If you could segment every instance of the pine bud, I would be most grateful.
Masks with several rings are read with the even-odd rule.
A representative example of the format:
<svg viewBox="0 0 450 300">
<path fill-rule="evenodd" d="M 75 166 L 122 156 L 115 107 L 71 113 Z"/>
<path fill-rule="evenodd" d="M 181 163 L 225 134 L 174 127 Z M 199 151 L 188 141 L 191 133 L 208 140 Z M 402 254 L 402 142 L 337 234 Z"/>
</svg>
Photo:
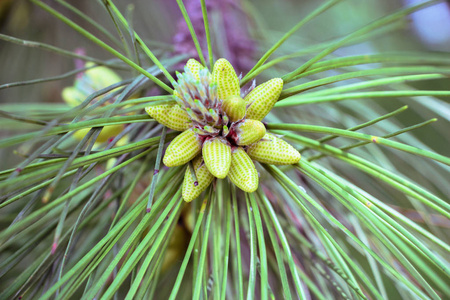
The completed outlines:
<svg viewBox="0 0 450 300">
<path fill-rule="evenodd" d="M 229 97 L 225 99 L 222 103 L 222 110 L 226 112 L 227 115 L 232 122 L 235 122 L 242 119 L 245 116 L 246 112 L 246 102 L 241 97 L 237 96 L 229 96 Z"/>
<path fill-rule="evenodd" d="M 122 80 L 120 76 L 112 70 L 106 67 L 102 66 L 96 66 L 96 67 L 89 69 L 85 71 L 85 75 L 90 82 L 89 84 L 96 89 L 100 89 L 104 88 L 121 81 Z M 95 65 L 94 63 L 90 62 L 86 64 L 86 67 L 90 67 Z"/>
<path fill-rule="evenodd" d="M 199 196 L 210 184 L 214 178 L 214 177 L 209 171 L 205 164 L 200 167 L 202 161 L 202 157 L 198 155 L 193 161 L 193 165 L 198 183 L 197 187 L 194 185 L 194 181 L 191 172 L 188 167 L 186 171 L 182 187 L 182 197 L 186 202 L 190 202 Z"/>
<path fill-rule="evenodd" d="M 200 69 L 204 68 L 197 60 L 193 59 L 189 59 L 186 64 L 186 67 L 189 69 L 196 80 L 199 80 L 199 73 Z"/>
<path fill-rule="evenodd" d="M 248 155 L 254 160 L 264 163 L 268 164 L 281 165 L 287 165 L 294 164 L 298 163 L 301 157 L 300 153 L 288 143 L 272 134 L 266 133 L 262 140 L 256 143 L 249 146 L 247 150 Z"/>
<path fill-rule="evenodd" d="M 258 86 L 249 93 L 245 98 L 246 103 L 251 104 L 248 108 L 246 118 L 252 119 L 261 121 L 270 111 L 273 107 L 277 101 L 281 93 L 283 86 L 283 80 L 280 78 L 274 78 Z"/>
<path fill-rule="evenodd" d="M 251 159 L 241 146 L 232 151 L 233 152 L 231 156 L 231 164 L 228 176 L 230 178 L 231 182 L 244 191 L 249 193 L 253 192 L 258 188 L 258 184 L 259 180 L 257 171 Z"/>
<path fill-rule="evenodd" d="M 215 177 L 220 178 L 225 178 L 228 173 L 230 167 L 231 159 L 231 149 L 227 141 L 223 139 L 219 138 L 213 138 L 204 142 L 202 150 L 203 158 L 208 169 Z"/>
<path fill-rule="evenodd" d="M 117 125 L 112 125 L 104 126 L 102 129 L 95 142 L 98 143 L 104 143 L 116 136 L 122 132 L 124 128 L 124 124 L 115 124 Z M 78 140 L 82 140 L 91 129 L 92 128 L 86 128 L 78 130 L 73 134 L 74 138 Z"/>
<path fill-rule="evenodd" d="M 220 58 L 222 59 L 217 60 L 214 66 L 212 77 L 212 81 L 216 83 L 218 87 L 217 90 L 219 99 L 223 100 L 231 96 L 240 95 L 240 89 L 239 80 L 231 64 L 226 59 Z"/>
<path fill-rule="evenodd" d="M 178 131 L 183 131 L 187 130 L 190 126 L 191 120 L 188 115 L 178 104 L 174 105 L 166 104 L 161 105 L 157 105 L 146 107 L 145 110 L 150 116 L 160 123 L 166 126 L 171 129 Z"/>
<path fill-rule="evenodd" d="M 87 97 L 87 96 L 78 89 L 72 86 L 71 87 L 67 87 L 63 89 L 62 93 L 62 97 L 65 102 L 72 107 L 75 107 L 82 103 Z"/>
<path fill-rule="evenodd" d="M 236 135 L 234 137 L 236 144 L 242 146 L 246 146 L 254 143 L 258 141 L 266 134 L 266 130 L 264 125 L 261 121 L 247 119 L 240 123 L 235 126 Z"/>
<path fill-rule="evenodd" d="M 192 129 L 189 129 L 178 135 L 170 144 L 167 148 L 163 159 L 163 163 L 168 167 L 172 167 L 182 165 L 192 160 L 195 156 L 201 152 L 202 145 L 199 139 Z"/>
</svg>

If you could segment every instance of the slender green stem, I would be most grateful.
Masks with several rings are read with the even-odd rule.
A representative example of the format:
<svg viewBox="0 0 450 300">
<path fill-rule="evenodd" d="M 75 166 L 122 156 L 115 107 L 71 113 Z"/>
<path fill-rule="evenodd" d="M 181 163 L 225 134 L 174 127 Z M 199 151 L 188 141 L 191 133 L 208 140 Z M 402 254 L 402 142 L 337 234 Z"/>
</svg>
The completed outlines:
<svg viewBox="0 0 450 300">
<path fill-rule="evenodd" d="M 148 247 L 148 243 L 154 241 L 154 236 L 158 230 L 160 225 L 164 222 L 168 212 L 176 205 L 181 204 L 180 193 L 173 189 L 169 188 L 165 188 L 151 212 L 147 214 L 142 214 L 145 208 L 146 202 L 144 201 L 149 190 L 149 187 L 141 194 L 136 203 L 140 203 L 132 211 L 128 211 L 115 226 L 111 228 L 107 235 L 112 234 L 121 223 L 122 219 L 126 219 L 131 214 L 134 219 L 140 220 L 138 225 L 134 229 L 131 234 L 123 244 L 120 250 L 115 254 L 113 259 L 99 278 L 95 282 L 95 283 L 84 295 L 84 299 L 92 299 L 104 285 L 113 271 L 122 259 L 128 266 L 126 271 L 123 265 L 120 272 L 130 272 L 129 266 L 133 264 L 132 256 L 136 257 L 142 255 L 144 248 Z M 144 240 L 140 239 L 144 231 L 151 224 L 153 225 L 145 236 Z M 101 261 L 101 259 L 90 263 L 94 266 Z M 104 253 L 105 256 L 110 249 L 108 249 Z M 163 213 L 158 216 L 158 214 L 164 209 Z M 179 177 L 175 182 L 179 182 Z M 85 272 L 84 276 L 87 276 L 87 272 Z M 137 251 L 137 247 L 141 248 Z M 122 278 L 117 279 L 122 281 Z M 108 243 L 111 245 L 115 243 Z"/>
<path fill-rule="evenodd" d="M 23 117 L 12 114 L 5 111 L 0 110 L 0 118 L 6 118 L 17 121 L 22 122 L 38 125 L 46 125 L 49 123 L 47 122 L 30 118 L 26 117 Z"/>
<path fill-rule="evenodd" d="M 247 299 L 254 299 L 255 295 L 256 275 L 257 256 L 256 252 L 257 244 L 256 231 L 253 217 L 252 208 L 251 208 L 248 194 L 247 192 L 245 196 L 246 202 L 247 210 L 249 226 L 250 244 L 250 257 L 249 274 L 247 294 Z"/>
<path fill-rule="evenodd" d="M 210 208 L 208 212 L 207 218 L 203 234 L 198 268 L 197 273 L 194 280 L 195 283 L 193 293 L 193 299 L 200 299 L 202 287 L 202 278 L 204 274 L 205 270 L 205 264 L 207 251 L 208 239 L 210 228 L 212 216 L 211 206 L 212 207 L 214 203 L 211 203 Z M 214 197 L 209 196 L 209 202 L 213 202 Z M 206 295 L 203 296 L 206 298 Z"/>
<path fill-rule="evenodd" d="M 219 300 L 222 293 L 221 278 L 222 278 L 223 270 L 228 267 L 220 264 L 223 262 L 222 257 L 224 257 L 222 240 L 223 240 L 222 220 L 224 215 L 223 209 L 224 207 L 224 198 L 225 194 L 224 189 L 224 181 L 217 178 L 216 185 L 216 200 L 214 204 L 213 211 L 212 245 L 214 245 L 210 251 L 211 263 L 212 272 L 210 272 L 210 278 L 212 278 L 212 285 L 209 285 L 208 290 L 212 295 L 214 300 Z"/>
<path fill-rule="evenodd" d="M 308 93 L 303 94 L 304 96 L 309 97 L 313 97 L 330 95 L 334 95 L 340 93 L 351 91 L 364 89 L 387 85 L 403 83 L 415 81 L 431 80 L 438 79 L 446 78 L 447 76 L 440 74 L 420 74 L 416 75 L 412 75 L 396 76 L 365 81 L 351 84 L 344 85 Z M 282 92 L 279 100 L 283 101 L 287 97 L 287 93 Z"/>
<path fill-rule="evenodd" d="M 118 209 L 117 210 L 113 220 L 109 228 L 111 230 L 112 227 L 116 224 L 118 220 L 121 216 L 124 209 L 126 205 L 129 200 L 132 193 L 145 171 L 147 167 L 151 157 L 149 154 L 145 159 L 144 162 L 139 169 L 130 185 L 122 199 L 122 200 Z"/>
<path fill-rule="evenodd" d="M 233 185 L 232 189 L 233 217 L 234 215 L 235 238 L 236 254 L 235 252 L 237 263 L 237 284 L 238 282 L 237 291 L 238 299 L 243 300 L 244 298 L 244 293 L 243 289 L 244 289 L 243 277 L 242 264 L 241 254 L 241 250 L 240 243 L 241 245 L 240 232 L 240 228 L 238 212 L 238 204 L 236 194 L 236 189 Z"/>
<path fill-rule="evenodd" d="M 353 154 L 344 152 L 337 148 L 327 145 L 323 145 L 316 141 L 302 136 L 289 133 L 286 133 L 286 137 L 301 143 L 321 152 L 326 153 L 343 161 L 367 173 L 372 176 L 381 180 L 392 186 L 407 195 L 413 197 L 446 217 L 450 218 L 450 206 L 447 202 L 412 182 L 387 170 L 385 167 L 381 167 L 362 158 Z"/>
<path fill-rule="evenodd" d="M 135 31 L 133 27 L 133 18 L 134 8 L 135 8 L 134 4 L 129 4 L 127 7 L 127 22 L 129 25 L 128 32 L 130 36 L 131 42 L 133 46 L 136 63 L 141 66 L 142 66 L 141 60 L 140 59 L 139 50 L 137 46 L 138 43 L 137 43 L 135 35 L 134 36 Z"/>
<path fill-rule="evenodd" d="M 420 273 L 417 272 L 411 262 L 403 257 L 409 251 L 406 251 L 406 247 L 403 247 L 404 253 L 399 253 L 394 247 L 396 246 L 390 244 L 383 235 L 386 234 L 393 236 L 391 231 L 388 230 L 383 223 L 390 220 L 386 220 L 386 215 L 378 217 L 382 223 L 377 223 L 377 228 L 384 233 L 380 236 L 380 240 L 383 241 L 388 249 L 392 250 L 393 255 L 397 256 L 400 261 L 403 261 L 404 266 L 419 280 L 424 288 L 428 291 L 430 295 L 435 295 L 434 299 L 438 299 L 438 298 L 434 291 L 425 280 Z M 352 203 L 352 209 L 356 206 L 356 202 L 353 201 L 353 198 L 360 201 L 358 213 L 362 214 L 364 209 L 376 212 L 380 212 L 375 208 L 369 207 L 365 204 L 365 200 L 350 189 L 340 185 L 339 189 L 333 188 L 334 191 L 343 191 L 342 196 L 347 193 L 353 197 L 346 197 L 345 204 L 349 201 Z M 405 230 L 400 230 L 408 237 L 414 241 L 414 242 L 407 240 L 414 246 L 422 246 L 421 250 L 426 252 L 429 256 L 426 257 L 434 262 L 449 275 L 447 267 L 429 251 L 429 249 L 425 247 L 410 234 Z M 310 172 L 316 176 L 320 177 L 323 183 L 330 182 L 323 173 L 321 174 L 315 169 L 313 165 L 307 162 L 301 162 L 301 168 Z M 398 238 L 407 239 L 402 235 L 394 235 L 396 236 L 390 238 L 398 241 Z M 370 213 L 360 217 L 372 219 L 373 215 Z M 337 188 L 338 184 L 336 181 L 335 183 Z M 399 225 L 397 228 L 402 229 Z M 353 213 L 357 213 L 355 209 Z"/>
<path fill-rule="evenodd" d="M 201 0 L 202 12 L 204 22 L 205 32 L 207 43 L 209 60 L 210 68 L 211 73 L 213 71 L 214 61 L 212 46 L 211 37 L 209 25 L 208 14 L 205 2 L 205 0 Z"/>
<path fill-rule="evenodd" d="M 117 47 L 121 47 L 122 45 L 111 33 L 98 23 L 94 20 L 73 6 L 69 4 L 64 0 L 55 0 L 59 3 L 70 10 L 83 19 L 93 26 L 98 30 L 101 32 L 111 40 Z"/>
<path fill-rule="evenodd" d="M 53 81 L 60 80 L 67 78 L 68 78 L 79 73 L 95 67 L 96 66 L 91 66 L 93 67 L 86 67 L 73 70 L 60 75 L 50 77 L 35 79 L 8 83 L 0 85 L 0 90 L 13 87 L 30 85 L 35 84 Z"/>
<path fill-rule="evenodd" d="M 265 209 L 270 217 L 271 221 L 275 228 L 275 230 L 279 238 L 288 262 L 291 273 L 292 278 L 293 278 L 298 297 L 302 300 L 307 298 L 303 287 L 300 281 L 296 266 L 294 261 L 290 247 L 290 244 L 289 244 L 281 226 L 273 208 L 265 194 L 264 194 L 259 190 L 259 196 Z"/>
<path fill-rule="evenodd" d="M 127 57 L 131 57 L 132 55 L 130 48 L 127 41 L 124 36 L 120 27 L 116 20 L 115 16 L 114 15 L 111 11 L 109 6 L 106 6 L 106 10 L 107 10 L 110 17 L 113 23 L 121 42 L 122 46 L 121 48 L 125 51 Z"/>
<path fill-rule="evenodd" d="M 181 12 L 189 29 L 191 36 L 195 46 L 201 62 L 204 66 L 207 66 L 205 59 L 203 55 L 202 50 L 200 45 L 194 28 L 188 14 L 186 9 L 183 3 L 183 0 L 176 0 L 179 6 Z"/>
<path fill-rule="evenodd" d="M 227 291 L 228 271 L 230 251 L 231 230 L 232 224 L 232 216 L 231 199 L 229 193 L 227 197 L 225 207 L 226 205 L 225 218 L 226 226 L 225 239 L 225 243 L 224 247 L 225 251 L 223 264 L 224 268 L 222 278 L 222 294 L 220 298 L 221 300 L 225 300 L 226 299 Z"/>
<path fill-rule="evenodd" d="M 430 5 L 439 1 L 440 0 L 432 0 L 407 8 L 403 9 L 395 13 L 388 16 L 375 21 L 368 25 L 361 28 L 338 41 L 309 60 L 300 67 L 284 77 L 284 80 L 290 81 L 292 78 L 308 69 L 310 67 L 315 63 L 336 50 L 350 41 L 354 38 L 370 32 L 373 30 L 391 23 L 412 13 L 420 9 Z"/>
<path fill-rule="evenodd" d="M 386 53 L 367 55 L 363 55 L 342 57 L 317 62 L 310 67 L 307 71 L 300 74 L 294 78 L 297 79 L 322 72 L 330 70 L 358 65 L 378 63 L 391 64 L 399 65 L 400 64 L 439 65 L 448 65 L 449 61 L 448 57 L 444 55 L 433 55 L 429 53 L 423 53 L 421 56 L 420 53 L 408 52 L 401 53 L 393 52 L 386 52 Z M 312 53 L 316 50 L 321 50 L 331 43 L 323 43 L 312 47 L 304 49 L 302 51 L 283 56 L 272 60 L 269 62 L 261 66 L 250 74 L 247 74 L 248 79 L 245 83 L 255 77 L 262 72 L 280 63 L 293 58 L 304 56 L 307 54 Z M 349 44 L 355 43 L 359 39 L 354 39 Z M 366 36 L 364 40 L 368 39 Z"/>
<path fill-rule="evenodd" d="M 163 73 L 172 84 L 175 80 L 174 79 L 153 53 L 146 45 L 144 42 L 134 30 L 134 37 L 136 41 L 148 56 Z M 130 27 L 126 19 L 120 12 L 111 0 L 101 0 L 105 3 L 103 4 L 112 8 L 112 10 L 118 18 L 122 25 L 126 28 L 130 28 Z M 168 91 L 173 94 L 173 89 L 172 91 Z"/>
<path fill-rule="evenodd" d="M 357 78 L 373 76 L 393 76 L 404 75 L 435 74 L 450 75 L 450 68 L 446 67 L 417 66 L 409 66 L 401 67 L 397 66 L 395 67 L 388 67 L 355 71 L 319 79 L 309 81 L 309 82 L 298 85 L 294 87 L 283 90 L 283 97 L 286 97 L 303 92 L 317 87 L 324 86 L 341 81 Z"/>
<path fill-rule="evenodd" d="M 142 280 L 151 262 L 154 258 L 155 254 L 160 248 L 161 243 L 166 239 L 169 234 L 169 229 L 175 225 L 180 214 L 183 201 L 180 196 L 181 192 L 179 191 L 176 195 L 178 202 L 170 213 L 170 217 L 166 215 L 168 219 L 164 227 L 157 230 L 158 234 L 155 240 L 150 244 L 144 245 L 146 240 L 151 233 L 148 234 L 139 246 L 134 253 L 138 252 L 142 246 L 141 257 L 145 255 L 145 259 L 141 265 L 138 273 L 134 279 L 125 299 L 129 300 L 134 299 L 135 294 L 142 282 Z M 101 299 L 110 299 L 111 295 L 116 293 L 120 286 L 121 281 L 125 280 L 128 275 L 125 271 L 122 278 L 120 272 L 125 269 L 126 266 L 121 268 L 113 283 L 105 293 Z M 130 258 L 127 263 L 130 263 L 130 267 L 127 271 L 135 270 L 131 263 L 137 264 L 138 260 L 136 256 L 136 259 Z M 147 254 L 146 248 L 150 247 L 151 244 L 151 247 Z M 165 212 L 160 215 L 164 216 Z M 116 283 L 119 278 L 120 281 Z M 152 238 L 147 239 L 151 240 Z"/>
<path fill-rule="evenodd" d="M 340 68 L 365 64 L 384 63 L 383 67 L 387 67 L 387 64 L 395 64 L 396 67 L 402 67 L 398 64 L 414 64 L 408 67 L 415 67 L 448 66 L 450 63 L 448 57 L 441 55 L 434 55 L 427 53 L 420 55 L 416 53 L 404 52 L 406 53 L 391 53 L 387 53 L 344 57 L 340 57 L 318 62 L 314 64 L 306 71 L 292 78 L 292 81 L 296 80 L 322 72 Z"/>
<path fill-rule="evenodd" d="M 329 127 L 321 126 L 310 125 L 296 124 L 274 124 L 270 123 L 272 124 L 267 124 L 267 128 L 273 130 L 273 129 L 289 130 L 307 132 L 327 133 L 335 135 L 340 136 L 371 142 L 389 147 L 406 152 L 425 157 L 429 158 L 447 165 L 450 165 L 450 158 L 439 154 L 422 149 L 407 145 L 402 143 L 391 141 L 387 139 L 382 138 L 361 133 L 354 132 L 346 130 Z M 277 133 L 276 130 L 273 132 Z"/>
<path fill-rule="evenodd" d="M 159 146 L 156 159 L 155 168 L 153 174 L 152 180 L 150 186 L 151 186 L 146 210 L 148 214 L 148 212 L 150 212 L 153 201 L 154 194 L 158 177 L 158 175 L 160 171 L 160 165 L 162 157 L 162 153 L 164 148 L 165 141 L 167 129 L 168 128 L 164 126 L 161 133 Z"/>
<path fill-rule="evenodd" d="M 46 203 L 48 202 L 52 194 L 62 177 L 75 159 L 76 159 L 78 155 L 81 150 L 91 138 L 95 141 L 96 138 L 95 133 L 99 130 L 91 129 L 76 146 L 71 154 L 65 161 L 63 165 L 59 170 L 54 179 L 50 185 L 47 189 L 42 199 L 43 202 Z M 90 153 L 90 148 L 86 150 Z"/>
<path fill-rule="evenodd" d="M 408 132 L 422 127 L 437 121 L 436 119 L 432 119 L 412 126 L 407 127 L 392 133 L 383 136 L 381 137 L 386 139 L 389 138 Z M 346 151 L 354 148 L 363 146 L 372 143 L 367 141 L 357 143 L 353 144 L 343 147 L 339 148 L 343 151 Z M 320 154 L 322 155 L 315 156 L 308 158 L 308 161 L 312 161 L 321 158 L 325 156 L 324 154 Z"/>
<path fill-rule="evenodd" d="M 288 300 L 292 299 L 292 297 L 288 280 L 284 261 L 283 257 L 283 253 L 281 251 L 277 237 L 272 226 L 266 226 L 275 254 L 277 262 L 279 273 L 279 279 L 281 282 L 283 290 L 283 298 Z M 263 207 L 261 210 L 264 222 L 267 224 L 270 224 L 270 218 Z M 258 195 L 260 192 L 258 190 Z"/>
<path fill-rule="evenodd" d="M 273 107 L 284 107 L 295 106 L 299 105 L 320 103 L 327 102 L 331 102 L 355 99 L 368 100 L 372 98 L 406 97 L 426 96 L 445 97 L 450 97 L 450 91 L 412 90 L 414 91 L 409 90 L 405 91 L 372 91 L 353 93 L 339 93 L 331 95 L 317 96 L 309 96 L 309 93 L 305 94 L 298 95 L 292 96 L 276 103 Z"/>
<path fill-rule="evenodd" d="M 341 0 L 329 0 L 309 14 L 298 23 L 290 30 L 276 43 L 267 51 L 255 65 L 247 74 L 250 74 L 262 65 L 282 44 L 298 30 L 304 25 L 339 2 Z M 249 81 L 247 75 L 241 80 L 241 85 Z"/>
<path fill-rule="evenodd" d="M 408 106 L 404 106 L 394 111 L 374 119 L 356 126 L 346 129 L 350 131 L 355 131 L 360 129 L 365 128 L 384 120 L 394 116 L 404 111 L 408 108 Z M 321 143 L 327 142 L 334 139 L 338 137 L 339 136 L 334 135 L 330 135 L 325 137 L 316 140 Z M 308 149 L 306 146 L 305 148 L 301 149 L 301 151 Z"/>
<path fill-rule="evenodd" d="M 261 290 L 261 296 L 260 294 L 261 299 L 268 299 L 267 293 L 270 288 L 268 279 L 267 262 L 266 246 L 264 236 L 264 229 L 262 223 L 260 211 L 257 203 L 255 197 L 254 193 L 250 193 L 249 197 L 251 205 L 250 207 L 252 212 L 253 212 L 258 244 L 259 251 L 261 280 L 260 286 Z"/>
<path fill-rule="evenodd" d="M 17 44 L 33 48 L 39 48 L 56 53 L 62 55 L 87 61 L 91 61 L 96 63 L 100 65 L 104 65 L 113 68 L 124 69 L 124 67 L 118 65 L 114 62 L 105 61 L 88 56 L 83 55 L 54 46 L 39 42 L 21 39 L 3 34 L 0 34 L 0 39 Z"/>
<path fill-rule="evenodd" d="M 34 3 L 46 11 L 62 21 L 83 35 L 87 38 L 123 61 L 147 77 L 162 88 L 171 94 L 173 94 L 173 89 L 168 86 L 160 80 L 141 67 L 136 64 L 132 61 L 96 37 L 70 20 L 39 0 L 30 0 Z"/>
<path fill-rule="evenodd" d="M 338 227 L 357 244 L 368 252 L 373 257 L 387 270 L 399 280 L 405 284 L 419 296 L 423 295 L 422 291 L 409 281 L 397 271 L 387 263 L 378 255 L 372 250 L 365 245 L 349 230 L 340 222 L 313 199 L 308 194 L 302 190 L 284 174 L 278 168 L 268 165 L 263 166 L 272 172 L 275 176 L 279 177 L 278 179 L 288 183 L 289 187 L 298 193 L 319 211 L 323 214 Z M 299 205 L 301 205 L 303 211 L 310 216 L 311 220 L 319 226 L 317 219 L 313 216 L 311 211 L 305 205 L 300 202 L 300 199 L 294 197 Z M 334 238 L 321 226 L 321 233 L 327 237 L 331 243 L 338 247 L 338 245 Z M 347 262 L 353 265 L 351 258 L 343 251 L 339 251 L 346 259 Z M 364 274 L 360 274 L 360 279 L 366 281 L 368 280 Z M 374 290 L 372 291 L 378 294 L 378 291 Z M 339 247 L 338 249 L 343 250 Z"/>
<path fill-rule="evenodd" d="M 60 126 L 55 126 L 42 135 L 41 131 L 28 133 L 20 135 L 5 139 L 0 142 L 0 147 L 5 147 L 13 145 L 19 143 L 24 142 L 33 138 L 43 136 L 41 137 L 51 136 L 62 133 L 64 133 L 84 128 L 101 127 L 118 124 L 129 124 L 133 123 L 148 122 L 153 120 L 147 115 L 135 115 L 133 116 L 123 116 L 115 117 L 99 118 L 91 120 L 78 122 Z"/>
<path fill-rule="evenodd" d="M 193 165 L 192 160 L 188 163 L 188 166 L 190 173 L 191 174 L 194 185 L 194 186 L 198 186 L 198 181 L 197 177 L 195 173 L 195 170 Z"/>
</svg>

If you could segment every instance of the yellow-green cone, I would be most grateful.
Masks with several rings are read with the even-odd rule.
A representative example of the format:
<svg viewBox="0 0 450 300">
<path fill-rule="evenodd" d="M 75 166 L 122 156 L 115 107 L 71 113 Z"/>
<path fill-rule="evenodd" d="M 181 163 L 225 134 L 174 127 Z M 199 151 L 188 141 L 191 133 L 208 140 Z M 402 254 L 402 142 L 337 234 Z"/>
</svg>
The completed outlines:
<svg viewBox="0 0 450 300">
<path fill-rule="evenodd" d="M 104 88 L 121 81 L 122 80 L 120 76 L 110 69 L 106 67 L 102 66 L 99 66 L 92 68 L 85 71 L 85 75 L 92 81 L 92 85 L 100 89 Z M 86 63 L 86 67 L 90 67 L 96 64 L 90 62 Z"/>
<path fill-rule="evenodd" d="M 104 126 L 97 138 L 95 143 L 103 143 L 116 136 L 123 131 L 125 125 L 121 124 L 116 124 L 118 125 L 112 125 Z M 78 130 L 73 134 L 74 138 L 78 140 L 82 140 L 85 136 L 91 129 L 92 128 L 85 128 L 83 129 Z"/>
<path fill-rule="evenodd" d="M 231 159 L 231 149 L 227 142 L 222 140 L 219 138 L 215 138 L 207 140 L 203 143 L 202 152 L 203 157 L 205 164 L 208 169 L 215 177 L 220 178 L 225 178 L 227 175 L 230 167 Z"/>
<path fill-rule="evenodd" d="M 237 145 L 244 146 L 252 144 L 258 141 L 266 134 L 266 130 L 264 125 L 261 121 L 247 119 L 236 126 L 237 137 L 235 141 Z"/>
<path fill-rule="evenodd" d="M 280 78 L 274 78 L 258 86 L 246 96 L 244 100 L 248 103 L 252 103 L 248 109 L 246 117 L 250 119 L 258 120 L 262 120 L 270 111 L 273 107 L 277 101 L 281 93 L 283 86 L 283 80 Z"/>
<path fill-rule="evenodd" d="M 78 106 L 80 104 L 85 100 L 87 96 L 78 89 L 73 86 L 69 87 L 67 87 L 63 89 L 62 93 L 62 97 L 63 99 L 69 106 L 74 107 Z"/>
<path fill-rule="evenodd" d="M 268 164 L 281 165 L 288 165 L 298 163 L 301 157 L 300 153 L 294 148 L 289 144 L 283 140 L 271 134 L 267 133 L 262 140 L 256 143 L 249 146 L 247 150 L 248 155 L 254 160 L 264 163 Z"/>
<path fill-rule="evenodd" d="M 199 80 L 199 73 L 200 69 L 205 68 L 199 62 L 194 59 L 189 59 L 187 63 L 186 62 L 186 67 L 188 67 L 194 76 L 196 80 Z"/>
<path fill-rule="evenodd" d="M 227 98 L 222 102 L 222 109 L 227 115 L 232 122 L 235 122 L 242 119 L 245 116 L 246 112 L 246 102 L 239 96 L 231 96 Z"/>
<path fill-rule="evenodd" d="M 157 105 L 146 107 L 145 110 L 149 115 L 161 124 L 166 126 L 171 129 L 178 131 L 183 131 L 187 130 L 190 126 L 191 121 L 188 114 L 177 104 L 173 105 L 169 104 L 164 104 L 162 105 Z"/>
<path fill-rule="evenodd" d="M 258 187 L 258 174 L 256 169 L 251 159 L 241 146 L 233 150 L 231 157 L 231 164 L 228 176 L 230 178 L 231 182 L 241 189 L 246 192 L 254 192 Z"/>
<path fill-rule="evenodd" d="M 211 183 L 214 178 L 214 176 L 210 173 L 205 164 L 204 164 L 199 168 L 202 161 L 202 157 L 198 155 L 193 161 L 193 165 L 198 183 L 197 187 L 194 184 L 194 180 L 191 173 L 188 167 L 186 171 L 182 187 L 182 197 L 186 202 L 190 202 L 199 196 Z"/>
<path fill-rule="evenodd" d="M 219 99 L 224 100 L 230 96 L 236 96 L 240 95 L 240 89 L 239 80 L 231 64 L 225 59 L 221 58 L 221 59 L 217 60 L 214 66 L 212 77 L 212 81 L 216 83 L 217 87 L 218 95 Z"/>
<path fill-rule="evenodd" d="M 201 143 L 197 136 L 191 128 L 178 135 L 170 144 L 167 148 L 163 159 L 163 163 L 168 167 L 172 167 L 182 165 L 188 162 L 201 152 Z"/>
</svg>

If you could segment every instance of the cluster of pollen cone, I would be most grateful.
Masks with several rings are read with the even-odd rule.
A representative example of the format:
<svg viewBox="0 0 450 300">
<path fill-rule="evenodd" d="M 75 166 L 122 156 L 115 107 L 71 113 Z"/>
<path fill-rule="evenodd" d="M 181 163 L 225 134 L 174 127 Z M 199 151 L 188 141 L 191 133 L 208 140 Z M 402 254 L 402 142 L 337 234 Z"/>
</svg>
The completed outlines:
<svg viewBox="0 0 450 300">
<path fill-rule="evenodd" d="M 162 162 L 168 167 L 183 165 L 192 161 L 193 168 L 186 169 L 182 190 L 183 199 L 189 202 L 195 199 L 210 185 L 214 178 L 228 178 L 238 187 L 246 192 L 254 192 L 258 187 L 258 174 L 253 161 L 269 164 L 284 165 L 298 163 L 301 154 L 286 142 L 272 134 L 266 132 L 265 126 L 261 121 L 269 112 L 278 99 L 283 87 L 283 81 L 279 78 L 272 79 L 252 89 L 245 95 L 241 95 L 239 79 L 230 63 L 224 59 L 219 59 L 214 65 L 212 73 L 195 60 L 190 58 L 184 69 L 184 73 L 177 73 L 178 81 L 174 85 L 175 89 L 174 96 L 177 104 L 154 105 L 146 108 L 146 112 L 157 121 L 171 129 L 182 132 L 168 145 Z"/>
</svg>

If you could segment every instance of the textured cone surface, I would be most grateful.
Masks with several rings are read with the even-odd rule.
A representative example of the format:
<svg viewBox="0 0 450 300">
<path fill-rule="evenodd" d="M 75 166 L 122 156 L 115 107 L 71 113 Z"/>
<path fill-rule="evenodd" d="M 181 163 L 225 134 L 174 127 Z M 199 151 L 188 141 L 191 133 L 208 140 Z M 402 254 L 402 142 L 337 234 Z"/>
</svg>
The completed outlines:
<svg viewBox="0 0 450 300">
<path fill-rule="evenodd" d="M 236 143 L 239 145 L 244 146 L 252 144 L 258 141 L 266 134 L 266 130 L 264 125 L 261 121 L 247 119 L 237 126 L 237 133 L 238 131 Z"/>
<path fill-rule="evenodd" d="M 225 178 L 227 175 L 230 167 L 231 159 L 231 150 L 230 146 L 226 144 L 217 138 L 213 138 L 204 142 L 202 150 L 202 153 L 205 164 L 208 169 L 215 177 L 220 178 Z"/>
<path fill-rule="evenodd" d="M 194 59 L 189 59 L 187 63 L 186 62 L 186 67 L 191 71 L 194 76 L 195 79 L 198 80 L 199 80 L 199 73 L 200 69 L 205 68 L 199 62 Z"/>
<path fill-rule="evenodd" d="M 166 126 L 171 129 L 178 131 L 183 131 L 187 130 L 190 126 L 190 119 L 187 113 L 177 104 L 175 105 L 166 104 L 162 105 L 157 105 L 146 107 L 145 110 L 149 115 L 161 124 Z"/>
<path fill-rule="evenodd" d="M 167 148 L 166 152 L 163 159 L 163 163 L 168 167 L 172 167 L 182 165 L 192 160 L 195 156 L 201 152 L 201 143 L 194 132 L 190 129 L 185 131 L 177 136 L 170 144 Z"/>
<path fill-rule="evenodd" d="M 253 159 L 260 162 L 268 164 L 281 165 L 288 165 L 298 163 L 301 157 L 300 153 L 294 148 L 289 144 L 283 140 L 271 134 L 266 133 L 262 140 L 256 143 L 249 146 L 247 150 L 248 155 Z"/>
<path fill-rule="evenodd" d="M 227 115 L 232 122 L 235 122 L 242 119 L 245 116 L 246 112 L 246 102 L 241 97 L 237 96 L 230 96 L 223 101 L 222 106 L 222 110 L 226 112 Z"/>
<path fill-rule="evenodd" d="M 116 124 L 118 125 L 112 125 L 104 126 L 97 138 L 95 143 L 102 143 L 106 142 L 111 138 L 116 136 L 123 131 L 125 125 L 121 124 Z M 85 129 L 78 130 L 75 132 L 73 136 L 78 140 L 82 140 L 85 136 L 90 130 L 92 128 L 83 128 Z"/>
<path fill-rule="evenodd" d="M 250 119 L 258 120 L 262 120 L 270 111 L 274 105 L 277 101 L 279 97 L 283 87 L 283 80 L 280 78 L 274 78 L 258 86 L 245 97 L 246 103 L 252 103 L 248 109 L 246 117 Z"/>
<path fill-rule="evenodd" d="M 184 131 L 188 129 L 191 125 L 191 121 L 186 111 L 184 111 L 178 104 L 173 106 L 169 112 L 168 121 L 168 125 L 166 126 L 174 130 L 180 131 Z"/>
<path fill-rule="evenodd" d="M 228 176 L 233 183 L 242 190 L 246 192 L 254 192 L 258 187 L 258 174 L 253 162 L 246 152 L 240 147 L 233 151 L 231 158 L 231 164 Z"/>
<path fill-rule="evenodd" d="M 203 164 L 199 169 L 200 163 L 201 165 L 202 160 L 201 156 L 199 156 L 193 160 L 193 165 L 197 179 L 198 185 L 194 187 L 194 182 L 189 167 L 186 171 L 182 187 L 182 197 L 186 202 L 190 202 L 198 197 L 211 183 L 214 178 L 214 176 L 210 173 L 205 164 Z"/>
<path fill-rule="evenodd" d="M 219 99 L 223 100 L 231 96 L 236 96 L 240 95 L 240 91 L 239 80 L 231 64 L 227 60 L 222 58 L 216 61 L 212 75 L 212 81 L 216 83 L 217 87 L 218 95 Z"/>
</svg>

